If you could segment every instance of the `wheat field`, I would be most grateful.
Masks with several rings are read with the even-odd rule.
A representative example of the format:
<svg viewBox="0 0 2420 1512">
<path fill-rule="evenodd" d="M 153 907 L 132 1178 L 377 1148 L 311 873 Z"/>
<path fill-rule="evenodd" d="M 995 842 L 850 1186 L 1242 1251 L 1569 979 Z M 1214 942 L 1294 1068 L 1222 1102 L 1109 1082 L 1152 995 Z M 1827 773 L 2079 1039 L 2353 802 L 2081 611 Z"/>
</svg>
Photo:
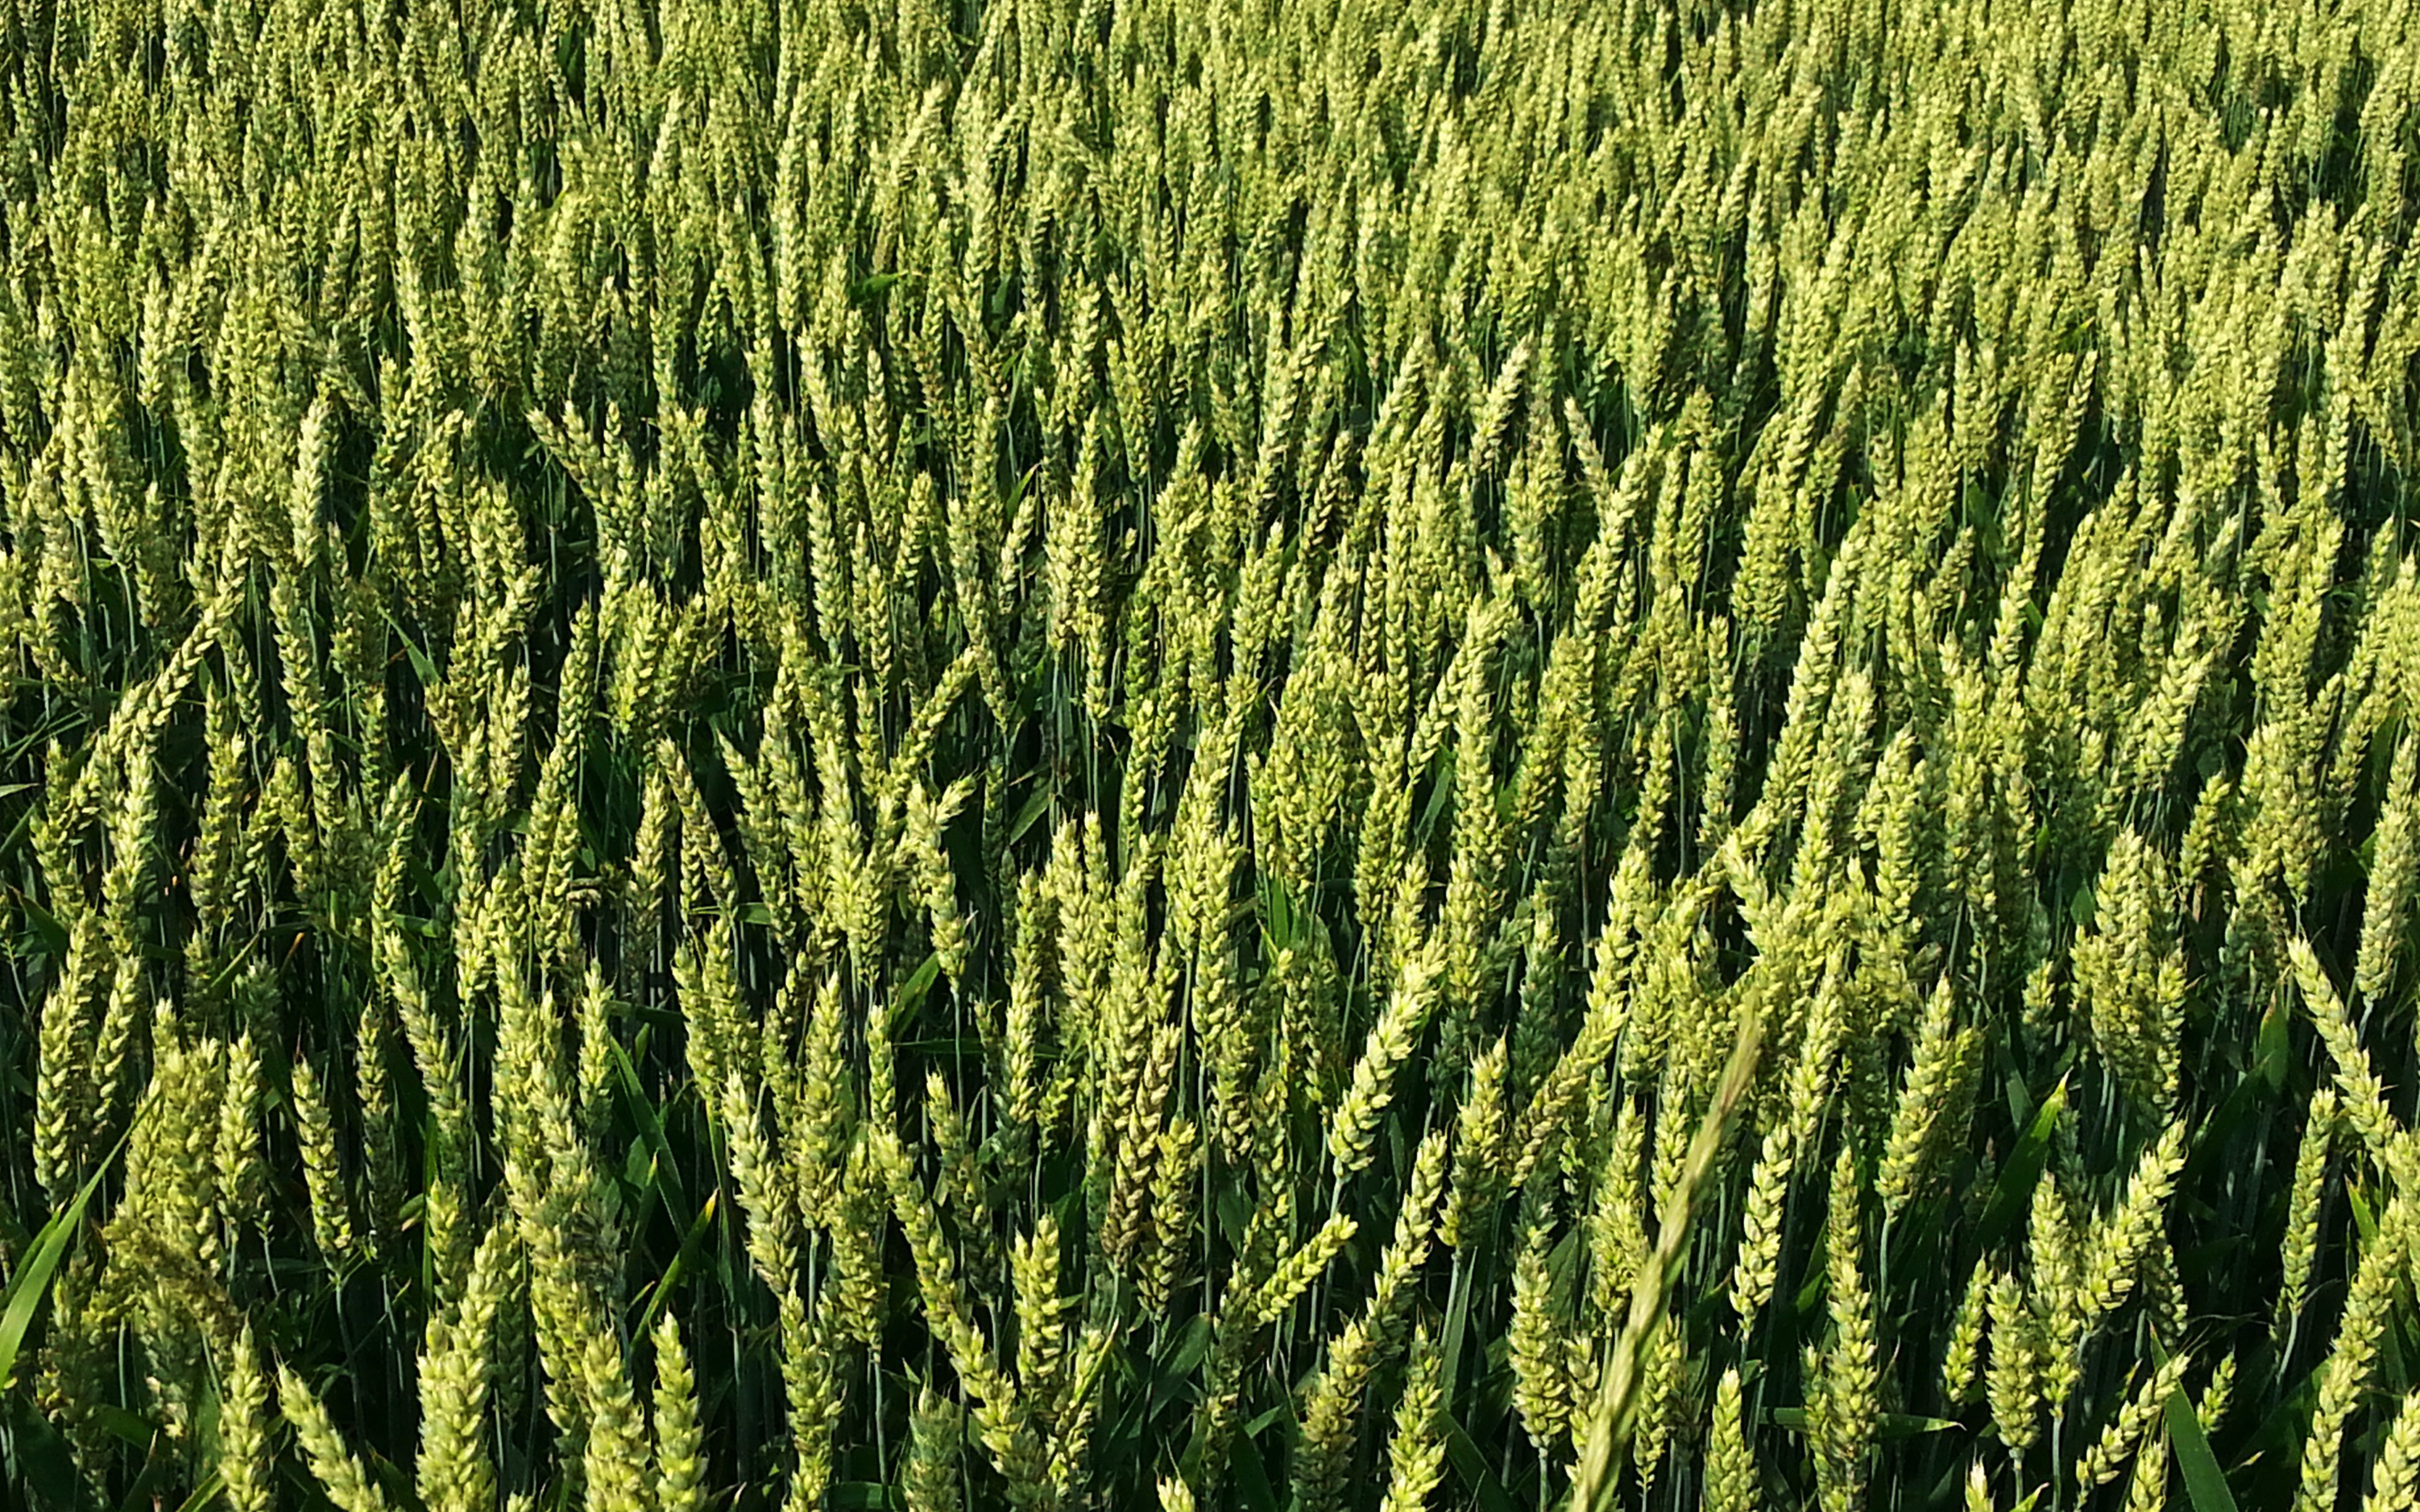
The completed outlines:
<svg viewBox="0 0 2420 1512">
<path fill-rule="evenodd" d="M 2420 9 L 2407 0 L 0 0 L 0 1504 L 55 1512 L 1383 1512 L 2403 1510 L 2420 1504 Z"/>
</svg>

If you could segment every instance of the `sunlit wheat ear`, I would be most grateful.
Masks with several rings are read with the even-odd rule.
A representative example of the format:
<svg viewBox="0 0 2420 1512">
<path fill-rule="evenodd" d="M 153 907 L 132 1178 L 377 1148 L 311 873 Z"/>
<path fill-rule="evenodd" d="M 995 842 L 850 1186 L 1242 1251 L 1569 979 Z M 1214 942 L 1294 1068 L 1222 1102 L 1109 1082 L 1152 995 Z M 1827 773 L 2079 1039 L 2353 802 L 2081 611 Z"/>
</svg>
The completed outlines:
<svg viewBox="0 0 2420 1512">
<path fill-rule="evenodd" d="M 499 1224 L 489 1230 L 477 1246 L 456 1304 L 430 1321 L 420 1363 L 421 1440 L 416 1486 L 423 1503 L 431 1508 L 477 1506 L 492 1503 L 496 1473 L 490 1446 L 489 1411 L 496 1367 L 494 1331 L 497 1311 L 505 1299 L 507 1267 L 512 1257 L 510 1226 Z"/>
<path fill-rule="evenodd" d="M 2139 1452 L 2153 1432 L 2169 1397 L 2182 1382 L 2190 1363 L 2186 1355 L 2172 1356 L 2167 1364 L 2149 1373 L 2077 1463 L 2074 1476 L 2080 1491 L 2111 1482 L 2124 1473 L 2131 1458 L 2140 1465 Z"/>
<path fill-rule="evenodd" d="M 278 1366 L 278 1398 L 319 1489 L 343 1512 L 385 1512 L 388 1504 L 345 1441 L 319 1398 L 287 1364 Z"/>
<path fill-rule="evenodd" d="M 237 1512 L 265 1512 L 275 1504 L 271 1483 L 274 1449 L 269 1409 L 269 1388 L 252 1329 L 248 1324 L 224 1365 L 221 1405 L 219 1473 L 225 1486 L 228 1504 Z"/>
<path fill-rule="evenodd" d="M 322 1255 L 331 1265 L 340 1262 L 352 1249 L 354 1241 L 349 1193 L 339 1165 L 335 1131 L 317 1076 L 307 1060 L 298 1060 L 293 1069 L 293 1123 L 302 1150 L 314 1237 Z"/>
</svg>

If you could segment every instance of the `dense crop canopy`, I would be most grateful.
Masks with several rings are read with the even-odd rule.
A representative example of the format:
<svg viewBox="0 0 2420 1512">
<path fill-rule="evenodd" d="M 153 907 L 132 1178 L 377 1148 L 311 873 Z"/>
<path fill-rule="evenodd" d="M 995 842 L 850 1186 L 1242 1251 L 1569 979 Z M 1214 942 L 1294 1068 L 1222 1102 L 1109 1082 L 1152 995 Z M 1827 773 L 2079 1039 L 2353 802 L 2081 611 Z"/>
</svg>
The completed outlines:
<svg viewBox="0 0 2420 1512">
<path fill-rule="evenodd" d="M 0 0 L 0 1504 L 604 1512 L 1911 1508 L 2403 1508 L 2420 1492 L 2420 1180 L 2412 900 L 2420 854 L 2420 552 L 2405 487 L 2420 459 L 2420 33 L 2391 0 Z"/>
</svg>

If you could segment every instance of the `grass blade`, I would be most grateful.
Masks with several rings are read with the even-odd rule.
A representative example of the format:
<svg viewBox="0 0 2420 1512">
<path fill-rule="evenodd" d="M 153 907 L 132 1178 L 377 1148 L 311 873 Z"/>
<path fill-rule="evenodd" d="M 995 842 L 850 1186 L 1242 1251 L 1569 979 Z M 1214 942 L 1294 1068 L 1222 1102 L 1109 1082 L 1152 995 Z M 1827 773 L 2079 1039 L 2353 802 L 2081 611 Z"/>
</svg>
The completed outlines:
<svg viewBox="0 0 2420 1512">
<path fill-rule="evenodd" d="M 2236 1504 L 2220 1467 L 2183 1389 L 2180 1387 L 2171 1395 L 2166 1407 L 2166 1421 L 2172 1445 L 2195 1512 L 2237 1512 Z"/>
<path fill-rule="evenodd" d="M 12 1383 L 15 1363 L 25 1336 L 67 1250 L 67 1246 L 101 1181 L 149 1105 L 147 1099 L 111 1149 L 70 1201 L 52 1216 L 37 1236 L 25 1257 L 0 1294 L 0 1391 Z"/>
</svg>

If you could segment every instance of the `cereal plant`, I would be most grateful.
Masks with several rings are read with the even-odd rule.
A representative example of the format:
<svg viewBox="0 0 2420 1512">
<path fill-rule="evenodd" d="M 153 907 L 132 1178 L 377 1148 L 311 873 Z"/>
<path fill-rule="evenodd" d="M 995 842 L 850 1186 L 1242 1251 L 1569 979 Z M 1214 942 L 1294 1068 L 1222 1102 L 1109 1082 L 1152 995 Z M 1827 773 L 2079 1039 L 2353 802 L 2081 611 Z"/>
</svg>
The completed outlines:
<svg viewBox="0 0 2420 1512">
<path fill-rule="evenodd" d="M 2400 1510 L 2420 1498 L 2420 13 L 2394 0 L 0 0 L 0 1504 L 66 1512 L 1086 1512 Z"/>
</svg>

